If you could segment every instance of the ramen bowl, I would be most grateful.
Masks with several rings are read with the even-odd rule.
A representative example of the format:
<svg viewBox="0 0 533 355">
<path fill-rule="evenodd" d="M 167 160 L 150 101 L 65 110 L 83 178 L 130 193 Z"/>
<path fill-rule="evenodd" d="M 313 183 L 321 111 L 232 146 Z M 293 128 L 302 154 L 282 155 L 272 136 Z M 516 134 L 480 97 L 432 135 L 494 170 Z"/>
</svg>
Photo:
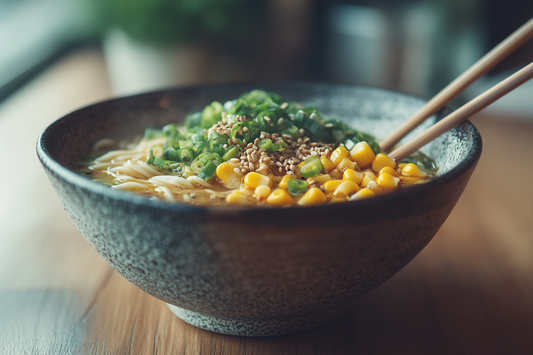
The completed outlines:
<svg viewBox="0 0 533 355">
<path fill-rule="evenodd" d="M 429 242 L 449 215 L 467 184 L 481 153 L 481 138 L 475 127 L 467 121 L 424 147 L 422 151 L 434 159 L 439 168 L 438 176 L 431 181 L 364 200 L 305 207 L 275 208 L 202 206 L 153 200 L 138 194 L 116 190 L 88 179 L 77 172 L 78 162 L 98 140 L 107 137 L 119 139 L 140 134 L 147 128 L 158 128 L 170 122 L 182 122 L 186 114 L 197 111 L 215 100 L 223 102 L 255 88 L 279 93 L 284 99 L 314 105 L 328 116 L 345 120 L 355 129 L 373 134 L 380 140 L 424 104 L 424 100 L 403 94 L 374 88 L 316 83 L 267 84 L 179 88 L 106 101 L 77 110 L 54 122 L 42 133 L 37 146 L 38 155 L 47 174 L 66 210 L 89 244 L 118 272 L 142 290 L 167 303 L 171 311 L 184 321 L 201 328 L 225 334 L 252 336 L 267 336 L 287 334 L 312 328 L 328 322 L 343 312 L 351 302 L 379 286 L 410 262 Z M 443 116 L 446 112 L 439 112 L 410 135 L 415 135 Z"/>
</svg>

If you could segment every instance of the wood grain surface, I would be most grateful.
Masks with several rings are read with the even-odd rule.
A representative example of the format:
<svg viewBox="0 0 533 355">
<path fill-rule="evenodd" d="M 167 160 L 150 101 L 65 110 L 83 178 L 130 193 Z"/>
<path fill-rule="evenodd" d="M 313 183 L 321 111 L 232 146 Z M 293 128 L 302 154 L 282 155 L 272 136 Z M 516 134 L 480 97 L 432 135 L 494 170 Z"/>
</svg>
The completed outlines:
<svg viewBox="0 0 533 355">
<path fill-rule="evenodd" d="M 139 290 L 114 271 L 85 241 L 68 217 L 51 187 L 36 157 L 35 146 L 38 135 L 49 123 L 73 109 L 110 97 L 111 93 L 101 54 L 94 50 L 83 50 L 70 54 L 5 101 L 0 104 L 0 149 L 4 162 L 0 176 L 3 194 L 0 203 L 0 354 L 240 354 L 532 354 L 533 350 L 533 161 L 533 116 L 526 120 L 478 115 L 472 120 L 483 136 L 484 150 L 480 163 L 456 208 L 432 241 L 409 265 L 379 288 L 353 303 L 348 312 L 332 322 L 317 329 L 288 336 L 268 338 L 249 338 L 220 335 L 197 329 L 176 318 L 162 302 Z"/>
</svg>

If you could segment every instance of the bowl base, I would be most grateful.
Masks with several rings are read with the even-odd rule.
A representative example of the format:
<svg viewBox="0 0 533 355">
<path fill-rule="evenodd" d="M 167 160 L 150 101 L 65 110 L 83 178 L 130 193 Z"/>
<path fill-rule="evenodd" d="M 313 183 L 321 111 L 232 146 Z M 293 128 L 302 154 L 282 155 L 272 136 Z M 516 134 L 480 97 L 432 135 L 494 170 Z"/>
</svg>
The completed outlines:
<svg viewBox="0 0 533 355">
<path fill-rule="evenodd" d="M 300 316 L 266 319 L 260 319 L 238 318 L 212 315 L 186 310 L 170 304 L 167 304 L 171 311 L 182 320 L 189 324 L 205 330 L 228 335 L 259 337 L 286 335 L 311 329 L 329 322 L 344 312 L 347 307 L 346 305 L 317 313 Z"/>
</svg>

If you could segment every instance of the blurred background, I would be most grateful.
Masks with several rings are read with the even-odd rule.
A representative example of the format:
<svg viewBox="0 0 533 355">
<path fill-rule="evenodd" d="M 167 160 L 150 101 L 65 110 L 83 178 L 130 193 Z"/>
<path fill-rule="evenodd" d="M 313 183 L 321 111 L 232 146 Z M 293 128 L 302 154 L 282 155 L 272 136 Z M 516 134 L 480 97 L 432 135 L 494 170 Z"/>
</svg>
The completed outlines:
<svg viewBox="0 0 533 355">
<path fill-rule="evenodd" d="M 113 94 L 119 96 L 172 86 L 209 83 L 276 80 L 313 80 L 370 85 L 401 91 L 428 98 L 435 94 L 489 50 L 533 16 L 533 1 L 519 0 L 350 0 L 338 1 L 312 0 L 0 0 L 0 100 L 12 94 L 37 73 L 67 53 L 88 47 L 102 52 Z M 459 103 L 479 93 L 533 60 L 533 41 L 529 41 L 458 99 Z M 533 83 L 523 87 L 490 108 L 530 116 L 533 111 Z"/>
</svg>

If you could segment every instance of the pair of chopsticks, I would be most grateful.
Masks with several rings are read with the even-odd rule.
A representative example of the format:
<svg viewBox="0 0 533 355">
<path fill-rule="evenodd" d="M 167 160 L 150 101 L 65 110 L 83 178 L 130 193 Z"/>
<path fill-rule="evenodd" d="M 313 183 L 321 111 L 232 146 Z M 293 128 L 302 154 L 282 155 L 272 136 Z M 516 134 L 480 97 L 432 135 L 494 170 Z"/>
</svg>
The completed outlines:
<svg viewBox="0 0 533 355">
<path fill-rule="evenodd" d="M 381 151 L 388 151 L 407 134 L 430 116 L 436 113 L 471 84 L 533 36 L 533 19 L 531 19 L 489 52 L 446 87 L 406 121 L 388 137 L 380 143 Z M 524 83 L 533 78 L 533 62 L 522 69 L 470 101 L 437 123 L 409 142 L 392 151 L 388 156 L 398 162 L 412 154 L 426 144 L 457 125 Z"/>
</svg>

